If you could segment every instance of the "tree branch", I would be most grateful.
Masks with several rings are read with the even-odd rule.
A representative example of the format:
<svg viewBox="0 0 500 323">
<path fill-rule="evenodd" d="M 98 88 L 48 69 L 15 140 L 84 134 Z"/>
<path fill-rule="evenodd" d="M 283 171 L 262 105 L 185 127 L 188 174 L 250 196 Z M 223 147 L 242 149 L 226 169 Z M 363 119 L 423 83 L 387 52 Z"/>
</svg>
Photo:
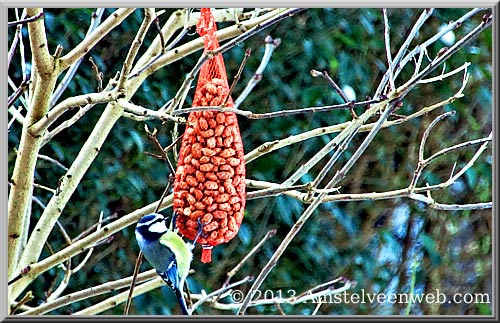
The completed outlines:
<svg viewBox="0 0 500 323">
<path fill-rule="evenodd" d="M 12 300 L 25 289 L 30 282 L 34 280 L 37 276 L 72 257 L 83 252 L 99 242 L 132 224 L 136 223 L 141 217 L 154 211 L 158 204 L 158 200 L 152 203 L 134 211 L 104 226 L 99 230 L 79 240 L 37 263 L 33 263 L 28 267 L 26 266 L 16 272 L 22 272 L 16 276 L 22 277 L 12 284 Z M 163 200 L 158 212 L 172 205 L 172 193 Z M 24 269 L 29 268 L 29 270 Z"/>
<path fill-rule="evenodd" d="M 23 127 L 18 151 L 11 181 L 12 185 L 10 190 L 8 204 L 8 277 L 19 270 L 18 263 L 23 247 L 23 239 L 26 235 L 29 227 L 29 211 L 32 193 L 33 179 L 37 157 L 41 143 L 41 138 L 32 137 L 27 128 L 40 119 L 47 112 L 50 95 L 55 85 L 57 73 L 54 69 L 53 60 L 48 51 L 43 19 L 38 19 L 28 24 L 28 28 L 34 64 L 32 75 L 38 72 L 33 89 L 33 94 Z M 42 12 L 42 8 L 27 8 L 27 18 L 38 15 Z"/>
<path fill-rule="evenodd" d="M 263 73 L 269 62 L 274 51 L 281 43 L 281 39 L 274 39 L 270 36 L 265 37 L 265 51 L 262 58 L 259 66 L 255 72 L 253 76 L 247 84 L 239 96 L 234 102 L 234 108 L 238 109 L 241 104 L 251 92 L 256 85 L 260 82 Z"/>
<path fill-rule="evenodd" d="M 62 307 L 93 297 L 128 287 L 131 283 L 132 277 L 127 277 L 118 280 L 107 282 L 98 286 L 94 286 L 80 291 L 65 295 L 24 312 L 20 315 L 39 315 L 48 313 Z M 153 269 L 152 269 L 137 275 L 137 282 L 139 283 L 147 281 L 157 277 L 157 272 Z"/>
<path fill-rule="evenodd" d="M 57 87 L 53 94 L 51 98 L 50 104 L 50 108 L 52 108 L 60 97 L 69 84 L 71 80 L 74 76 L 80 65 L 83 59 L 83 55 L 73 64 L 69 68 L 69 69 Z M 96 11 L 92 14 L 92 18 L 91 23 L 85 37 L 88 37 L 91 33 L 93 31 L 97 28 L 100 23 L 102 16 L 104 12 L 105 8 L 97 8 Z"/>
<path fill-rule="evenodd" d="M 48 128 L 55 121 L 66 112 L 78 107 L 89 105 L 93 106 L 96 104 L 116 101 L 120 94 L 115 90 L 105 91 L 98 93 L 93 93 L 80 95 L 68 98 L 56 106 L 46 114 L 44 118 L 41 119 L 36 123 L 29 127 L 29 130 L 33 136 L 41 136 Z"/>
<path fill-rule="evenodd" d="M 121 8 L 112 13 L 106 20 L 81 42 L 72 50 L 60 59 L 60 64 L 61 70 L 64 70 L 73 64 L 85 55 L 103 38 L 113 29 L 117 26 L 133 12 L 136 8 Z"/>
<path fill-rule="evenodd" d="M 141 25 L 133 42 L 121 69 L 120 76 L 117 87 L 120 93 L 126 93 L 125 88 L 125 82 L 131 71 L 133 62 L 141 46 L 146 33 L 154 19 L 154 8 L 144 8 L 145 16 L 143 21 Z"/>
<path fill-rule="evenodd" d="M 51 55 L 49 54 L 47 38 L 46 39 L 44 20 L 39 18 L 43 16 L 42 8 L 27 8 L 27 19 L 33 19 L 33 17 L 37 18 L 28 23 L 28 29 L 29 33 L 33 59 L 36 66 L 40 75 L 48 77 L 52 71 L 54 61 Z"/>
<path fill-rule="evenodd" d="M 409 34 L 405 39 L 403 44 L 398 51 L 392 63 L 391 68 L 386 71 L 381 81 L 378 86 L 376 91 L 374 97 L 380 96 L 389 79 L 389 71 L 393 72 L 395 69 L 400 67 L 399 63 L 405 53 L 406 53 L 409 46 L 418 33 L 420 29 L 427 20 L 431 17 L 434 10 L 433 8 L 426 8 L 422 13 L 417 21 L 412 28 Z"/>
<path fill-rule="evenodd" d="M 97 155 L 114 124 L 120 117 L 122 113 L 122 108 L 115 103 L 108 106 L 99 120 L 71 166 L 60 182 L 60 192 L 52 197 L 32 232 L 20 261 L 20 268 L 23 268 L 31 264 L 36 262 L 42 250 L 43 246 L 42 242 L 46 241 L 55 223 L 60 216 L 65 206 L 84 175 Z M 12 292 L 12 298 L 17 297 L 16 293 Z"/>
</svg>

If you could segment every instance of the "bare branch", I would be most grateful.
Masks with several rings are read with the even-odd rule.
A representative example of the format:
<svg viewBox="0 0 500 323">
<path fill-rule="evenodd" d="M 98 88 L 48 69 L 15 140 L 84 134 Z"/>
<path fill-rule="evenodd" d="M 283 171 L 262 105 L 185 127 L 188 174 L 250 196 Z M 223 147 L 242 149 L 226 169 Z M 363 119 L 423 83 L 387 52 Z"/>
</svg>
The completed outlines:
<svg viewBox="0 0 500 323">
<path fill-rule="evenodd" d="M 247 164 L 264 155 L 281 148 L 322 135 L 339 132 L 346 128 L 350 123 L 348 122 L 339 124 L 315 129 L 285 138 L 280 140 L 276 140 L 269 142 L 263 144 L 252 151 L 248 152 L 245 156 L 245 160 Z M 414 113 L 403 118 L 397 119 L 398 120 L 387 121 L 383 124 L 383 128 L 394 126 L 422 116 L 438 108 L 451 103 L 457 99 L 463 96 L 462 91 L 445 100 L 430 106 L 425 107 Z M 361 126 L 359 132 L 365 132 L 371 130 L 374 124 L 375 123 L 367 124 Z"/>
<path fill-rule="evenodd" d="M 55 135 L 59 134 L 63 130 L 68 128 L 74 124 L 96 104 L 85 104 L 85 106 L 79 108 L 79 109 L 70 119 L 66 120 L 59 125 L 53 130 L 49 132 L 45 132 L 45 134 L 42 142 L 42 146 L 43 146 L 52 139 Z M 113 80 L 112 78 L 106 87 L 101 93 L 108 92 L 113 88 L 116 82 L 115 81 L 118 77 L 118 73 Z"/>
<path fill-rule="evenodd" d="M 265 37 L 265 51 L 261 60 L 261 62 L 255 73 L 239 96 L 234 102 L 234 108 L 238 109 L 242 102 L 243 102 L 253 89 L 260 81 L 262 77 L 263 72 L 267 66 L 270 60 L 275 49 L 280 45 L 281 41 L 280 39 L 274 39 L 270 36 Z"/>
<path fill-rule="evenodd" d="M 22 82 L 16 90 L 10 97 L 9 95 L 7 106 L 9 108 L 13 105 L 22 94 L 27 90 L 29 83 L 30 79 L 28 74 L 27 77 L 27 78 L 22 81 Z"/>
<path fill-rule="evenodd" d="M 75 63 L 70 66 L 64 77 L 54 92 L 51 98 L 50 105 L 51 109 L 56 103 L 73 78 L 81 63 L 83 59 L 83 55 L 82 57 L 78 59 Z M 87 37 L 97 28 L 101 21 L 102 16 L 104 12 L 105 8 L 97 8 L 95 12 L 92 15 L 91 23 L 85 37 Z"/>
<path fill-rule="evenodd" d="M 60 59 L 61 70 L 63 70 L 74 64 L 77 60 L 81 58 L 85 55 L 104 37 L 113 29 L 117 26 L 133 12 L 136 8 L 121 8 L 112 13 L 107 19 L 71 51 Z"/>
<path fill-rule="evenodd" d="M 250 37 L 272 25 L 303 10 L 303 9 L 292 8 L 292 9 L 277 10 L 277 13 L 271 12 L 269 15 L 265 15 L 258 18 L 261 22 L 256 24 L 247 31 L 232 39 L 225 43 L 225 44 L 214 50 L 203 53 L 193 69 L 187 76 L 168 108 L 165 110 L 169 113 L 176 109 L 180 102 L 183 102 L 192 82 L 204 63 L 209 59 L 218 54 L 221 54 Z M 163 65 L 163 61 L 168 57 L 165 55 L 154 64 L 151 65 L 150 69 L 155 70 Z M 220 35 L 228 32 L 224 30 L 219 30 L 216 34 L 219 40 L 224 39 Z M 199 37 L 200 45 L 203 40 Z"/>
<path fill-rule="evenodd" d="M 28 8 L 27 13 L 28 19 L 32 19 L 34 17 L 39 17 L 33 20 L 28 24 L 28 28 L 30 37 L 30 43 L 32 51 L 32 56 L 40 75 L 47 77 L 53 68 L 53 58 L 49 53 L 45 31 L 44 19 L 37 19 L 43 16 L 43 12 L 41 8 Z"/>
<path fill-rule="evenodd" d="M 63 114 L 68 111 L 76 107 L 87 105 L 91 105 L 92 106 L 99 103 L 105 103 L 115 101 L 119 97 L 119 93 L 115 90 L 96 93 L 85 94 L 65 99 L 64 101 L 60 103 L 47 113 L 43 119 L 34 124 L 30 128 L 30 132 L 35 136 L 39 136 L 55 121 Z"/>
<path fill-rule="evenodd" d="M 35 21 L 44 17 L 44 13 L 42 11 L 34 16 L 24 19 L 15 21 L 13 22 L 8 22 L 8 27 L 11 27 L 19 25 L 24 24 Z"/>
<path fill-rule="evenodd" d="M 22 271 L 17 275 L 22 277 L 17 279 L 12 289 L 12 293 L 17 294 L 21 292 L 35 277 L 74 256 L 83 252 L 92 246 L 128 226 L 136 223 L 141 217 L 154 211 L 158 204 L 156 201 L 132 212 L 103 227 L 99 230 L 75 242 L 71 245 L 66 247 L 52 255 L 38 262 L 30 264 L 28 271 Z M 173 194 L 169 194 L 163 201 L 159 211 L 171 206 Z"/>
<path fill-rule="evenodd" d="M 178 123 L 185 123 L 186 119 L 182 117 L 176 117 L 169 114 L 165 112 L 152 110 L 139 106 L 128 101 L 124 99 L 120 99 L 118 102 L 124 109 L 125 111 L 130 113 L 137 117 L 134 119 L 142 121 L 152 119 L 157 119 L 163 121 L 172 121 Z"/>
<path fill-rule="evenodd" d="M 323 201 L 323 198 L 328 194 L 322 191 L 312 202 L 295 223 L 273 255 L 261 271 L 249 291 L 242 303 L 240 308 L 237 314 L 244 314 L 250 302 L 253 295 L 253 291 L 257 290 L 261 285 L 270 272 L 275 266 L 281 256 L 293 239 L 298 233 L 304 224 Z M 382 125 L 394 109 L 396 101 L 388 104 L 377 122 L 353 155 L 347 162 L 326 185 L 324 189 L 330 189 L 340 181 L 350 169 L 365 150 L 370 142 L 371 142 L 380 129 Z M 371 110 L 379 107 L 375 105 L 357 119 L 353 120 L 353 128 L 352 132 L 358 132 L 361 122 L 365 122 L 367 116 L 375 111 Z M 342 136 L 340 133 L 335 139 Z M 346 131 L 341 132 L 345 133 Z"/>
<path fill-rule="evenodd" d="M 185 109 L 180 109 L 172 112 L 173 116 L 190 113 L 190 112 L 209 111 L 231 112 L 252 119 L 263 119 L 279 117 L 285 117 L 298 114 L 307 113 L 313 113 L 324 112 L 333 110 L 351 108 L 361 106 L 367 106 L 374 103 L 378 103 L 384 100 L 384 97 L 370 100 L 357 102 L 350 102 L 343 104 L 315 107 L 285 110 L 266 113 L 258 114 L 253 113 L 250 111 L 218 106 L 212 106 L 192 107 Z"/>
<path fill-rule="evenodd" d="M 392 63 L 391 69 L 386 71 L 373 97 L 378 97 L 382 92 L 383 89 L 386 85 L 389 78 L 389 71 L 393 71 L 394 69 L 399 67 L 399 63 L 403 56 L 407 51 L 410 44 L 416 36 L 420 29 L 430 16 L 431 17 L 434 10 L 433 8 L 426 8 L 422 13 L 417 21 L 412 28 L 409 34 L 406 38 L 402 46 L 401 46 Z"/>
<path fill-rule="evenodd" d="M 390 91 L 396 88 L 395 87 L 395 86 L 393 70 L 393 63 L 390 44 L 390 27 L 388 21 L 387 13 L 387 9 L 383 7 L 382 12 L 383 10 L 384 26 L 384 33 L 385 47 L 388 65 L 388 71 L 390 87 Z"/>
<path fill-rule="evenodd" d="M 60 297 L 24 312 L 20 315 L 37 315 L 44 314 L 62 307 L 93 297 L 107 293 L 127 287 L 131 284 L 132 277 L 128 277 L 117 280 L 108 282 L 101 285 L 93 287 L 66 295 Z M 137 282 L 140 283 L 151 279 L 157 277 L 157 273 L 152 269 L 138 275 Z"/>
<path fill-rule="evenodd" d="M 137 33 L 125 60 L 120 73 L 120 77 L 118 81 L 118 91 L 124 94 L 126 93 L 125 88 L 125 84 L 126 80 L 130 73 L 132 69 L 132 65 L 142 44 L 144 38 L 147 31 L 154 20 L 155 14 L 153 8 L 144 8 L 145 16 L 143 21 Z"/>
<path fill-rule="evenodd" d="M 429 83 L 438 81 L 442 81 L 446 78 L 455 74 L 463 70 L 465 70 L 466 75 L 467 73 L 467 68 L 472 64 L 469 62 L 467 62 L 462 65 L 462 66 L 451 71 L 447 73 L 442 73 L 441 75 L 427 79 L 423 79 L 418 82 L 418 83 L 422 84 L 425 83 Z"/>
<path fill-rule="evenodd" d="M 404 66 L 415 56 L 439 39 L 445 34 L 451 30 L 460 26 L 469 18 L 478 13 L 485 10 L 484 8 L 475 8 L 457 20 L 452 22 L 448 26 L 426 41 L 419 45 L 402 59 L 400 66 L 394 71 L 396 77 L 398 76 Z M 483 30 L 489 27 L 492 23 L 491 19 L 487 19 L 470 32 L 451 47 L 441 56 L 435 59 L 424 71 L 418 74 L 422 74 L 420 78 L 416 79 L 416 77 L 412 78 L 411 82 L 418 81 L 432 71 L 439 65 L 446 60 L 453 54 L 461 48 L 472 39 L 476 37 Z"/>
<path fill-rule="evenodd" d="M 251 49 L 249 48 L 245 51 L 245 55 L 236 74 L 233 79 L 233 81 L 229 89 L 228 93 L 226 97 L 222 103 L 221 106 L 225 107 L 233 91 L 241 76 L 241 74 L 246 63 L 248 59 L 251 54 Z"/>
<path fill-rule="evenodd" d="M 72 314 L 77 315 L 94 315 L 102 312 L 106 310 L 114 307 L 126 301 L 128 295 L 128 291 L 124 291 L 114 296 L 112 296 L 102 301 Z M 134 296 L 138 296 L 164 285 L 165 284 L 161 277 L 157 276 L 157 277 L 153 279 L 141 284 L 136 286 Z"/>
</svg>

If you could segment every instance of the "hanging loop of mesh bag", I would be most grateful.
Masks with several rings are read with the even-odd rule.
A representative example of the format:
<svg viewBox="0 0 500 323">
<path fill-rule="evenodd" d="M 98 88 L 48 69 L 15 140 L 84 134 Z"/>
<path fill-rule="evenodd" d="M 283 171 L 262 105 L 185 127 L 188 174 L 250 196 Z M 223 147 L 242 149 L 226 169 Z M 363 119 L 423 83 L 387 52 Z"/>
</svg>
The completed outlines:
<svg viewBox="0 0 500 323">
<path fill-rule="evenodd" d="M 210 263 L 212 246 L 227 242 L 237 235 L 243 218 L 245 203 L 245 169 L 243 145 L 236 116 L 233 112 L 201 111 L 189 113 L 185 132 L 182 139 L 174 184 L 174 195 L 173 208 L 177 215 L 176 225 L 180 233 L 193 241 L 202 225 L 202 233 L 196 241 L 202 245 L 201 262 Z M 218 54 L 205 62 L 201 68 L 192 106 L 219 106 L 226 101 L 225 107 L 233 107 L 232 98 L 228 98 L 229 88 L 222 54 Z M 214 18 L 209 8 L 202 8 L 197 31 L 203 39 L 205 52 L 219 48 L 219 44 L 215 34 L 217 30 Z"/>
</svg>

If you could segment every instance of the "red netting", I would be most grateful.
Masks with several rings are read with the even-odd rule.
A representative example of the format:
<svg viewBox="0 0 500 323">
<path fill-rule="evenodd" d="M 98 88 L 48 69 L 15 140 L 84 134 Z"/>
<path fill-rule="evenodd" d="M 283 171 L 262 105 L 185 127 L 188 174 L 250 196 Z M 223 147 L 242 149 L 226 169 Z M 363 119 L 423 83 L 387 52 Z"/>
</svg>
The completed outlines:
<svg viewBox="0 0 500 323">
<path fill-rule="evenodd" d="M 179 153 L 178 167 L 175 174 L 173 207 L 177 215 L 177 226 L 180 233 L 192 240 L 197 236 L 200 222 L 203 226 L 202 234 L 197 241 L 203 245 L 201 262 L 211 262 L 211 250 L 213 246 L 227 242 L 236 236 L 243 219 L 245 203 L 245 170 L 243 146 L 236 115 L 230 112 L 203 111 L 190 113 Z M 220 106 L 228 96 L 229 88 L 222 54 L 218 54 L 204 63 L 201 69 L 192 106 Z M 204 51 L 217 49 L 219 45 L 215 34 L 216 26 L 209 8 L 202 8 L 197 30 L 204 40 Z M 232 107 L 233 103 L 230 97 L 225 106 Z"/>
<path fill-rule="evenodd" d="M 227 78 L 227 76 L 222 54 L 217 54 L 211 59 L 205 62 L 200 71 L 195 96 L 193 102 L 193 106 L 204 106 L 200 100 L 202 95 L 201 88 L 214 79 L 221 80 L 220 85 L 222 85 L 224 89 L 229 89 Z M 212 14 L 210 8 L 201 8 L 200 19 L 197 25 L 197 31 L 204 41 L 204 51 L 218 49 L 219 45 L 216 35 L 217 28 Z M 229 98 L 226 103 L 226 107 L 233 107 L 233 103 L 231 98 Z M 216 106 L 220 105 L 220 103 L 214 105 Z"/>
</svg>

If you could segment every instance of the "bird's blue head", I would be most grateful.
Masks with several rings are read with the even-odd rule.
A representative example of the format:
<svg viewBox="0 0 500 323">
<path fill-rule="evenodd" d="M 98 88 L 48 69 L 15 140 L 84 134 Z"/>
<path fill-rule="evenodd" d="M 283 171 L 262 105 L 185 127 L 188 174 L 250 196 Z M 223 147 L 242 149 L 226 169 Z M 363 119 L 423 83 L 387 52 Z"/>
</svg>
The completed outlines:
<svg viewBox="0 0 500 323">
<path fill-rule="evenodd" d="M 140 235 L 143 240 L 150 241 L 157 241 L 164 233 L 168 231 L 168 229 L 165 217 L 162 215 L 157 213 L 153 213 L 144 216 L 139 220 L 137 224 L 135 229 L 136 235 Z"/>
</svg>

